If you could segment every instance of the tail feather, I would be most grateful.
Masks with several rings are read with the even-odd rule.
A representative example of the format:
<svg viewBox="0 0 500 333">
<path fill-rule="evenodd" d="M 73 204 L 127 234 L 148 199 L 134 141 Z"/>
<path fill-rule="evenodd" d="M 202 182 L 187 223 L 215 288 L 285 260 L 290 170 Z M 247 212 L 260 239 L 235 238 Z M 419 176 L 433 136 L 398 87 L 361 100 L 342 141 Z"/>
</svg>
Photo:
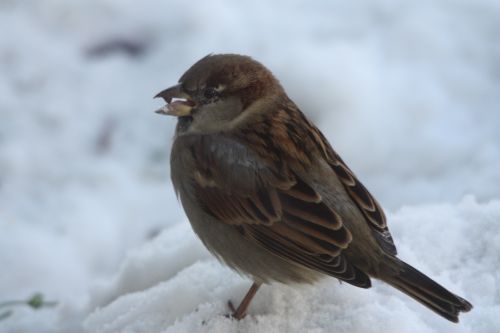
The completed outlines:
<svg viewBox="0 0 500 333">
<path fill-rule="evenodd" d="M 464 299 L 452 293 L 428 277 L 411 266 L 396 258 L 395 257 L 401 270 L 397 276 L 393 276 L 383 279 L 397 289 L 408 295 L 443 317 L 453 322 L 459 322 L 458 315 L 462 312 L 467 312 L 472 309 L 472 305 Z"/>
</svg>

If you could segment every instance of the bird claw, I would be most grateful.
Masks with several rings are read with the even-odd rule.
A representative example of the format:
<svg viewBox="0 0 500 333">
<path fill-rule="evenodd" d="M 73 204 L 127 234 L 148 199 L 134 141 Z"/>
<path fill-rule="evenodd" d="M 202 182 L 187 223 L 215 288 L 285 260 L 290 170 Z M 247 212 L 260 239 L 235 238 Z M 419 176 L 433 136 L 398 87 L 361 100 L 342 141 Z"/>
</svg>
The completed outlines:
<svg viewBox="0 0 500 333">
<path fill-rule="evenodd" d="M 229 309 L 230 309 L 232 313 L 235 313 L 236 311 L 236 307 L 235 309 L 234 305 L 231 300 L 228 300 L 227 304 Z"/>
<path fill-rule="evenodd" d="M 246 315 L 246 313 L 240 313 L 235 307 L 231 300 L 230 299 L 227 303 L 228 308 L 230 309 L 231 313 L 225 315 L 226 318 L 239 320 L 243 319 Z"/>
</svg>

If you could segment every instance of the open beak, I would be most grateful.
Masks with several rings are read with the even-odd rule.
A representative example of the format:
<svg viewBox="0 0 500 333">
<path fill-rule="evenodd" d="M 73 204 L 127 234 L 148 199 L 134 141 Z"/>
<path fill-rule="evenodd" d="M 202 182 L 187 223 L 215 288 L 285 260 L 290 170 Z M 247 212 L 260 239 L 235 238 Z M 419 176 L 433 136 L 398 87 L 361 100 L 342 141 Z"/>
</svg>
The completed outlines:
<svg viewBox="0 0 500 333">
<path fill-rule="evenodd" d="M 158 93 L 155 97 L 156 98 L 160 97 L 164 99 L 167 104 L 163 107 L 155 111 L 155 112 L 159 114 L 175 116 L 180 117 L 187 116 L 191 115 L 192 110 L 197 104 L 192 100 L 190 95 L 186 93 L 182 90 L 181 84 L 177 84 Z"/>
</svg>

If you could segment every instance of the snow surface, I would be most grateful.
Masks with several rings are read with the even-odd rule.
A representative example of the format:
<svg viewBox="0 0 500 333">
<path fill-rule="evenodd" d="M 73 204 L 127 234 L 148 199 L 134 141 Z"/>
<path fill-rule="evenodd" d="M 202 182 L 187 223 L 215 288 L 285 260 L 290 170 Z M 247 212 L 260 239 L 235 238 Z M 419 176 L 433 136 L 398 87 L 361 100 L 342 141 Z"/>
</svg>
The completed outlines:
<svg viewBox="0 0 500 333">
<path fill-rule="evenodd" d="M 0 1 L 0 258 L 0 300 L 25 299 L 37 291 L 60 305 L 36 311 L 22 307 L 13 309 L 13 315 L 0 321 L 0 332 L 426 332 L 497 332 L 500 322 L 500 3 L 496 0 L 428 0 L 397 2 L 388 0 L 239 2 L 226 0 L 201 1 L 63 0 Z M 327 279 L 314 286 L 265 286 L 258 292 L 246 319 L 238 323 L 225 318 L 227 300 L 239 301 L 251 283 L 221 265 L 209 255 L 191 231 L 169 182 L 168 156 L 175 122 L 152 113 L 162 104 L 150 97 L 173 83 L 193 62 L 210 53 L 234 52 L 251 55 L 273 71 L 299 106 L 318 124 L 338 152 L 385 207 L 400 256 L 474 304 L 473 311 L 461 316 L 461 324 L 452 325 L 385 284 L 377 283 L 368 291 Z"/>
</svg>

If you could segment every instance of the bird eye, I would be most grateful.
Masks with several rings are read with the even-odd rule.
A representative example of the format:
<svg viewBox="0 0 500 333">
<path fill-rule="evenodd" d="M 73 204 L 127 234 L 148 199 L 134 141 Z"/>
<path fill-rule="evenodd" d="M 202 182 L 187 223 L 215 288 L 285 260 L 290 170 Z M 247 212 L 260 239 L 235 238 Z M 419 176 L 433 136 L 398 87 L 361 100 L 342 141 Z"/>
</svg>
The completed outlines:
<svg viewBox="0 0 500 333">
<path fill-rule="evenodd" d="M 204 96 L 207 99 L 212 99 L 219 96 L 219 92 L 214 88 L 212 87 L 208 87 L 205 89 Z"/>
</svg>

